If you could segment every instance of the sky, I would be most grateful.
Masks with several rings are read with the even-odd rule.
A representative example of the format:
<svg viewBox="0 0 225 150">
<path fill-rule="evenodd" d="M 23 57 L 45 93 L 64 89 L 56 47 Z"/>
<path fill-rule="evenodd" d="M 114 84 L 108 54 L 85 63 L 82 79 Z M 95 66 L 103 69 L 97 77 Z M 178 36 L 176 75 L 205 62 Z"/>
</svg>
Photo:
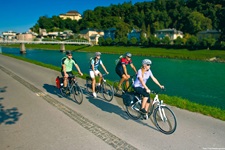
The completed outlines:
<svg viewBox="0 0 225 150">
<path fill-rule="evenodd" d="M 102 6 L 107 7 L 111 5 L 112 4 L 122 4 L 126 2 L 132 1 L 132 5 L 138 2 L 150 1 L 152 0 L 3 0 L 5 1 L 1 1 L 0 8 L 0 34 L 1 36 L 3 31 L 4 32 L 11 31 L 21 33 L 26 32 L 37 23 L 39 17 L 43 16 L 47 16 L 51 18 L 53 16 L 57 16 L 61 14 L 64 14 L 71 10 L 75 10 L 77 11 L 82 15 L 84 11 L 89 10 L 94 10 L 95 7 Z"/>
</svg>

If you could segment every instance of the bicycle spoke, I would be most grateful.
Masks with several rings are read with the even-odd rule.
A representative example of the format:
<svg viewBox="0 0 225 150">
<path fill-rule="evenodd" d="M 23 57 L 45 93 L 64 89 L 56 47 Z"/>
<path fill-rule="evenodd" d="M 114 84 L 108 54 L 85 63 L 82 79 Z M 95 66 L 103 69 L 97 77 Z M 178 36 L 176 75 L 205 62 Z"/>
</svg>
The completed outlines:
<svg viewBox="0 0 225 150">
<path fill-rule="evenodd" d="M 112 86 L 107 83 L 103 83 L 102 87 L 101 85 L 103 96 L 105 99 L 106 100 L 109 102 L 113 99 L 114 93 Z"/>
<path fill-rule="evenodd" d="M 81 104 L 83 100 L 83 93 L 81 89 L 78 85 L 74 85 L 72 90 L 72 94 L 75 101 L 79 104 Z"/>
<path fill-rule="evenodd" d="M 136 120 L 140 118 L 141 116 L 140 111 L 139 113 L 141 106 L 142 105 L 138 102 L 134 103 L 134 104 L 130 106 L 126 106 L 126 110 L 128 115 L 131 119 Z"/>
</svg>

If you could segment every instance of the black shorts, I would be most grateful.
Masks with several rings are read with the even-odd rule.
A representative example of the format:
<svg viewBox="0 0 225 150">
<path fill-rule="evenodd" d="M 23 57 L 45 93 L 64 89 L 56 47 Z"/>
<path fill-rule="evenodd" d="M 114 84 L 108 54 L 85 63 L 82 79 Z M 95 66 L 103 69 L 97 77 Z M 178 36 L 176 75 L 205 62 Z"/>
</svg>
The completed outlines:
<svg viewBox="0 0 225 150">
<path fill-rule="evenodd" d="M 120 76 L 121 79 L 122 77 L 122 76 L 124 73 L 123 68 L 122 70 L 117 68 L 115 69 L 116 73 Z"/>
<path fill-rule="evenodd" d="M 73 76 L 73 74 L 71 70 L 70 72 L 66 72 L 69 76 Z M 61 74 L 64 78 L 64 72 L 61 72 Z"/>
<path fill-rule="evenodd" d="M 148 93 L 147 92 L 145 88 L 139 87 L 134 87 L 134 89 L 137 93 L 142 95 L 144 97 L 148 97 L 148 98 L 147 102 L 150 103 L 150 94 Z"/>
</svg>

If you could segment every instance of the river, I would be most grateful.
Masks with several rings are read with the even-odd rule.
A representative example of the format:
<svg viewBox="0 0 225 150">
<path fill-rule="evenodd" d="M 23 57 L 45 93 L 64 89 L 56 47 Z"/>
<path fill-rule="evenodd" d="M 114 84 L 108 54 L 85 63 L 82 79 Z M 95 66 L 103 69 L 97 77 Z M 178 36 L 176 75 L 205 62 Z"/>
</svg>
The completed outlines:
<svg viewBox="0 0 225 150">
<path fill-rule="evenodd" d="M 165 94 L 172 96 L 176 96 L 184 98 L 190 101 L 205 105 L 217 107 L 223 109 L 225 109 L 225 69 L 225 63 L 210 62 L 191 60 L 170 59 L 164 58 L 158 58 L 146 57 L 152 60 L 153 64 L 151 65 L 151 69 L 154 75 L 159 81 L 162 84 L 167 88 Z M 1 50 L 4 53 L 9 53 L 15 55 L 42 62 L 47 64 L 51 64 L 56 66 L 60 66 L 60 59 L 66 55 L 58 51 L 52 50 L 27 49 L 27 53 L 22 55 L 20 53 L 20 48 L 8 48 L 2 47 Z M 119 79 L 119 78 L 115 72 L 115 60 L 120 56 L 115 54 L 102 54 L 101 58 L 103 62 L 107 69 L 110 73 L 106 78 L 112 81 Z M 78 63 L 80 67 L 82 72 L 88 74 L 89 65 L 89 61 L 90 57 L 94 56 L 94 53 L 82 52 L 74 52 L 73 56 Z M 147 56 L 133 56 L 132 58 L 133 62 L 137 69 L 139 69 L 141 65 L 141 61 Z M 151 89 L 155 89 L 158 87 L 150 80 L 147 84 Z M 128 66 L 128 71 L 133 74 L 132 70 Z"/>
</svg>

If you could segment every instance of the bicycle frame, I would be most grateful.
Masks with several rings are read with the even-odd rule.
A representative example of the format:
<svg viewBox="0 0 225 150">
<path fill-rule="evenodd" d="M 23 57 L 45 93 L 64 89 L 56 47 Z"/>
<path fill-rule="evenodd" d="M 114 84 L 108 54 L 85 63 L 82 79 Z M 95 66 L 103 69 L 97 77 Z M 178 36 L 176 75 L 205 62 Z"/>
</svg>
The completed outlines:
<svg viewBox="0 0 225 150">
<path fill-rule="evenodd" d="M 152 114 L 153 111 L 155 106 L 154 107 L 155 104 L 159 107 L 160 117 L 164 122 L 166 118 L 166 120 L 167 120 L 164 109 L 162 109 L 162 106 L 165 106 L 165 104 L 163 104 L 163 100 L 159 100 L 158 95 L 158 93 L 153 92 L 151 92 L 156 94 L 152 103 L 151 112 L 150 114 Z"/>
</svg>

